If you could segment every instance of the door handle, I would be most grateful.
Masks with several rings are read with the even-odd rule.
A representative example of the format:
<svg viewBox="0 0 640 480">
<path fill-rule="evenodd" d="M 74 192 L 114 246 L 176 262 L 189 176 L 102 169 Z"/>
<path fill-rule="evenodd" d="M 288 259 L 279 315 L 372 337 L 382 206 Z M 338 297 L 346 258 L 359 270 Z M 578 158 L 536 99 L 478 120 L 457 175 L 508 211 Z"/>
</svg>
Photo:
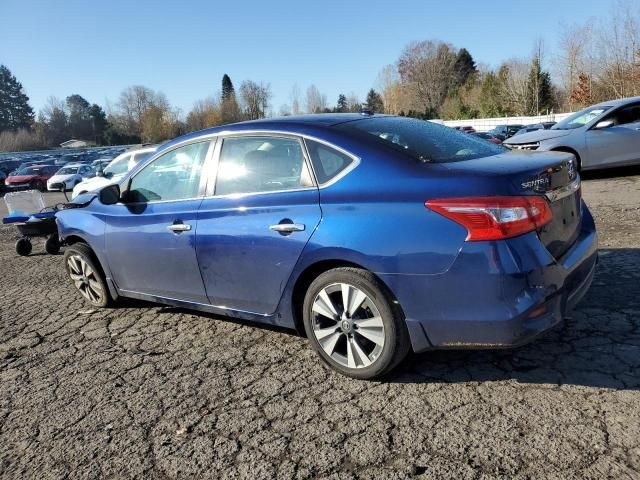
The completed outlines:
<svg viewBox="0 0 640 480">
<path fill-rule="evenodd" d="M 271 225 L 269 228 L 273 231 L 281 233 L 288 233 L 304 231 L 305 229 L 305 224 L 287 223 L 279 223 L 281 224 Z"/>
<path fill-rule="evenodd" d="M 182 223 L 174 223 L 174 224 L 167 226 L 167 229 L 175 233 L 178 233 L 191 230 L 191 225 Z"/>
</svg>

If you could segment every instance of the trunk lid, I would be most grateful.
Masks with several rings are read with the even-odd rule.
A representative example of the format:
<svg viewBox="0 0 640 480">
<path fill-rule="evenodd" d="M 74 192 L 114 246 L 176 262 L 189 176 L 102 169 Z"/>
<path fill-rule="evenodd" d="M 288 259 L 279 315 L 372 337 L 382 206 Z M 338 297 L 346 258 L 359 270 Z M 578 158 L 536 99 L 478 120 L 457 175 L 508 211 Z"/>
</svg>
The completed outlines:
<svg viewBox="0 0 640 480">
<path fill-rule="evenodd" d="M 540 195 L 546 197 L 553 213 L 552 221 L 537 231 L 540 239 L 555 258 L 559 258 L 573 245 L 579 234 L 581 226 L 581 196 L 580 181 L 574 156 L 570 153 L 558 152 L 511 152 L 499 155 L 446 164 L 447 169 L 453 174 L 465 173 L 476 178 L 481 177 L 489 181 L 483 182 L 485 195 Z"/>
</svg>

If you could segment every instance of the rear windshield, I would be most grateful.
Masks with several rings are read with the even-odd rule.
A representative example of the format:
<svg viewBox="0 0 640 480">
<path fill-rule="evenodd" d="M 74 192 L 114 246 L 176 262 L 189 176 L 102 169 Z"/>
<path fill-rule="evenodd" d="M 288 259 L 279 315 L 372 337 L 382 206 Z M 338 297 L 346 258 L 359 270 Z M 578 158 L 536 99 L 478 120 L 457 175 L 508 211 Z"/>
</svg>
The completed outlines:
<svg viewBox="0 0 640 480">
<path fill-rule="evenodd" d="M 403 117 L 376 117 L 338 124 L 339 129 L 365 132 L 375 137 L 393 149 L 403 152 L 423 162 L 431 162 L 442 163 L 465 160 L 496 155 L 507 151 L 504 147 L 489 143 L 468 133 L 464 133 L 451 128 L 427 121 Z"/>
</svg>

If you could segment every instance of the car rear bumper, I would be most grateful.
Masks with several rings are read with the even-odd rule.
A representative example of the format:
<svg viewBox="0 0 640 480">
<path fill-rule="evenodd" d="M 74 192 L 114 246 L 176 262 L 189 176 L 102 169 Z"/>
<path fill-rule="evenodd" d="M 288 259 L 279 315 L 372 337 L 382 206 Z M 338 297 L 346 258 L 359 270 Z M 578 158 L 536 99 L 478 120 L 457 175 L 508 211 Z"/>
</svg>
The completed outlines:
<svg viewBox="0 0 640 480">
<path fill-rule="evenodd" d="M 591 285 L 597 261 L 597 235 L 591 214 L 583 203 L 583 216 L 580 234 L 569 250 L 559 259 L 553 258 L 534 232 L 501 242 L 469 242 L 464 245 L 454 263 L 445 273 L 433 275 L 378 274 L 398 299 L 404 311 L 414 351 L 418 352 L 432 348 L 509 348 L 524 344 L 561 322 L 586 293 Z"/>
</svg>

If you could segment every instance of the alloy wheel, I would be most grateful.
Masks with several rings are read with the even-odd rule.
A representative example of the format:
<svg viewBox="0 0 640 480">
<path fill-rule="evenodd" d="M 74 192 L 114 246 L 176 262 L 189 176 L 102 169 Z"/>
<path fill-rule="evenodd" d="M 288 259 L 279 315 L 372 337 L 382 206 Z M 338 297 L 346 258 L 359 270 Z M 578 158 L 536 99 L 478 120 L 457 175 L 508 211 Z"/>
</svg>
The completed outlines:
<svg viewBox="0 0 640 480">
<path fill-rule="evenodd" d="M 96 273 L 86 260 L 79 255 L 72 255 L 68 257 L 67 262 L 69 269 L 69 274 L 71 279 L 78 290 L 84 297 L 92 303 L 99 304 L 103 301 L 105 293 Z"/>
<path fill-rule="evenodd" d="M 372 299 L 365 293 L 353 285 L 345 283 L 334 283 L 323 288 L 317 295 L 312 306 L 312 322 L 314 336 L 326 354 L 333 360 L 343 366 L 350 368 L 364 368 L 370 366 L 380 355 L 383 349 L 385 341 L 384 323 L 378 309 Z"/>
</svg>

